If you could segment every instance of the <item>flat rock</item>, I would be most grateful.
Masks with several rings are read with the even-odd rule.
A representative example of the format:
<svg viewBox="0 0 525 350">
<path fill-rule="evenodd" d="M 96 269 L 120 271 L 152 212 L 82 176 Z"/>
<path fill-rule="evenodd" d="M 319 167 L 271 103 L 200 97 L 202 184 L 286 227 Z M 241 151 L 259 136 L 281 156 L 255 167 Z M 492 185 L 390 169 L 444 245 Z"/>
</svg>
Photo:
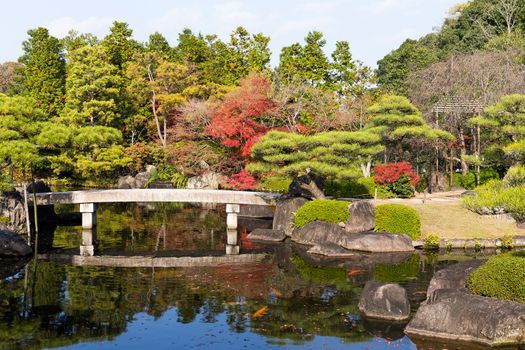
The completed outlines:
<svg viewBox="0 0 525 350">
<path fill-rule="evenodd" d="M 117 184 L 117 188 L 120 189 L 129 189 L 134 188 L 135 184 L 135 180 L 133 176 L 129 175 L 125 176 L 123 176 L 118 178 Z"/>
<path fill-rule="evenodd" d="M 294 228 L 294 216 L 298 209 L 309 200 L 301 197 L 294 197 L 292 198 L 287 198 L 278 200 L 276 205 L 273 222 L 273 230 L 283 230 L 286 235 L 291 235 Z"/>
<path fill-rule="evenodd" d="M 419 337 L 441 339 L 451 341 L 463 341 L 474 342 L 489 346 L 520 344 L 524 341 L 525 331 L 525 304 L 510 301 L 506 301 L 468 294 L 464 289 L 439 289 L 432 294 L 432 300 L 422 304 L 413 318 L 405 329 L 405 333 L 412 337 Z"/>
<path fill-rule="evenodd" d="M 486 260 L 472 260 L 470 261 L 461 262 L 436 272 L 430 282 L 427 291 L 427 300 L 430 300 L 435 291 L 441 289 L 460 289 L 465 288 L 466 282 L 471 273 L 484 263 Z"/>
<path fill-rule="evenodd" d="M 33 252 L 31 247 L 27 244 L 25 240 L 17 234 L 11 231 L 2 230 L 0 233 L 0 256 L 16 256 L 21 257 L 30 255 Z"/>
<path fill-rule="evenodd" d="M 300 228 L 295 229 L 291 237 L 292 241 L 302 244 L 309 245 L 317 245 L 329 243 L 338 245 L 349 235 L 345 230 L 337 224 L 319 221 L 315 221 L 307 224 Z"/>
<path fill-rule="evenodd" d="M 357 233 L 373 231 L 375 224 L 375 208 L 371 201 L 362 200 L 351 203 L 349 207 L 350 216 L 345 226 L 346 231 L 350 233 Z"/>
<path fill-rule="evenodd" d="M 408 320 L 410 312 L 410 303 L 405 289 L 397 284 L 384 284 L 373 280 L 367 282 L 362 292 L 358 306 L 359 310 L 367 317 L 371 318 L 388 320 L 401 321 Z"/>
<path fill-rule="evenodd" d="M 216 190 L 219 188 L 220 180 L 221 176 L 217 173 L 210 171 L 206 171 L 201 175 L 192 177 L 188 179 L 187 184 L 187 189 L 205 189 Z"/>
<path fill-rule="evenodd" d="M 263 229 L 254 229 L 246 238 L 250 240 L 261 241 L 282 242 L 287 236 L 285 235 L 283 230 Z"/>
<path fill-rule="evenodd" d="M 380 233 L 361 233 L 348 235 L 338 243 L 343 247 L 349 250 L 363 251 L 368 252 L 411 252 L 415 250 L 412 244 L 412 240 L 407 235 L 403 235 L 386 233 Z"/>
</svg>

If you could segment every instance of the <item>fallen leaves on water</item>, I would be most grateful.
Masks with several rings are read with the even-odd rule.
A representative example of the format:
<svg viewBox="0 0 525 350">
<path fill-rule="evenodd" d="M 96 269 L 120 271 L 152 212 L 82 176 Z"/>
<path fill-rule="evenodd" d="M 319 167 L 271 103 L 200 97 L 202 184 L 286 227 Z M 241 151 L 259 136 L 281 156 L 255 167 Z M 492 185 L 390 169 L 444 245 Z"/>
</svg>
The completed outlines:
<svg viewBox="0 0 525 350">
<path fill-rule="evenodd" d="M 265 306 L 259 309 L 255 312 L 252 314 L 252 318 L 258 318 L 263 316 L 268 312 L 268 308 L 269 307 Z"/>
</svg>

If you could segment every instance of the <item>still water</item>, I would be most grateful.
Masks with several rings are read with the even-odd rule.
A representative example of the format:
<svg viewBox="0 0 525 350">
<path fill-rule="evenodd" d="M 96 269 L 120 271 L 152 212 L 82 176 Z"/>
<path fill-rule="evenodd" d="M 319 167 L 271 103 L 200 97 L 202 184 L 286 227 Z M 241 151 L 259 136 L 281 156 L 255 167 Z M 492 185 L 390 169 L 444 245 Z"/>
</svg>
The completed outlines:
<svg viewBox="0 0 525 350">
<path fill-rule="evenodd" d="M 407 290 L 414 313 L 424 298 L 427 286 L 434 272 L 467 256 L 407 255 L 362 257 L 352 260 L 330 260 L 308 257 L 301 248 L 290 244 L 262 246 L 244 240 L 250 227 L 269 225 L 263 220 L 241 220 L 242 254 L 267 253 L 267 258 L 257 263 L 178 268 L 122 268 L 99 266 L 75 266 L 53 260 L 55 254 L 78 254 L 80 227 L 59 227 L 41 244 L 47 255 L 28 263 L 0 260 L 0 349 L 146 349 L 151 346 L 160 349 L 424 349 L 456 348 L 451 344 L 415 344 L 402 333 L 403 325 L 372 322 L 361 318 L 357 305 L 364 284 L 370 279 L 401 283 Z M 98 254 L 109 255 L 187 256 L 224 255 L 225 217 L 223 208 L 205 209 L 188 206 L 123 204 L 102 206 L 98 211 Z M 65 212 L 73 208 L 61 207 Z"/>
</svg>

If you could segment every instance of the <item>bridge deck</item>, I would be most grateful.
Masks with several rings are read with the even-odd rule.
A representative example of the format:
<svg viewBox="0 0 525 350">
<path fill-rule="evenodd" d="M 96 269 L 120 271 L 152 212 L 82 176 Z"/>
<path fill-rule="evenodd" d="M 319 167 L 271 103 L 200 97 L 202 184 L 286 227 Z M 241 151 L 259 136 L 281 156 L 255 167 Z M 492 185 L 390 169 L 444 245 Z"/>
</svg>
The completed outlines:
<svg viewBox="0 0 525 350">
<path fill-rule="evenodd" d="M 38 205 L 67 204 L 96 203 L 135 202 L 177 202 L 200 203 L 237 204 L 262 205 L 268 206 L 275 205 L 275 200 L 281 195 L 272 193 L 260 192 L 216 190 L 163 189 L 115 189 L 113 190 L 98 190 L 59 192 L 40 193 L 36 194 Z M 32 203 L 32 196 L 28 196 L 28 200 Z"/>
<path fill-rule="evenodd" d="M 260 263 L 270 258 L 268 254 L 261 253 L 257 254 L 249 254 L 216 256 L 190 257 L 159 257 L 137 256 L 88 256 L 57 254 L 39 254 L 37 259 L 50 262 L 71 264 L 75 266 L 95 266 L 118 267 L 140 267 L 144 268 L 159 267 L 186 267 L 209 266 L 216 266 L 222 264 L 247 264 Z"/>
</svg>

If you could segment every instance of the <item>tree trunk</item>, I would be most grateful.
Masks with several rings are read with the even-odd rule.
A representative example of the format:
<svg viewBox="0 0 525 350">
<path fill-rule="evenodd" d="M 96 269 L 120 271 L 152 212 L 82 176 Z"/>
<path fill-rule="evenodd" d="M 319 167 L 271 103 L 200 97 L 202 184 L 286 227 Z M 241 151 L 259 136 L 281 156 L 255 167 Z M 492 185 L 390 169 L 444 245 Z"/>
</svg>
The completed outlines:
<svg viewBox="0 0 525 350">
<path fill-rule="evenodd" d="M 463 157 L 466 153 L 466 146 L 464 134 L 462 127 L 459 131 L 460 144 L 461 152 L 461 159 L 462 175 L 466 175 L 468 173 L 469 167 L 468 169 L 468 164 L 464 161 Z"/>
<path fill-rule="evenodd" d="M 362 171 L 363 177 L 368 178 L 371 176 L 371 169 L 372 161 L 370 160 L 365 164 L 361 163 L 360 166 L 360 167 Z"/>
<path fill-rule="evenodd" d="M 300 187 L 308 191 L 317 199 L 326 199 L 326 197 L 324 193 L 317 185 L 314 180 L 310 180 L 310 182 L 308 183 L 300 183 Z"/>
</svg>

